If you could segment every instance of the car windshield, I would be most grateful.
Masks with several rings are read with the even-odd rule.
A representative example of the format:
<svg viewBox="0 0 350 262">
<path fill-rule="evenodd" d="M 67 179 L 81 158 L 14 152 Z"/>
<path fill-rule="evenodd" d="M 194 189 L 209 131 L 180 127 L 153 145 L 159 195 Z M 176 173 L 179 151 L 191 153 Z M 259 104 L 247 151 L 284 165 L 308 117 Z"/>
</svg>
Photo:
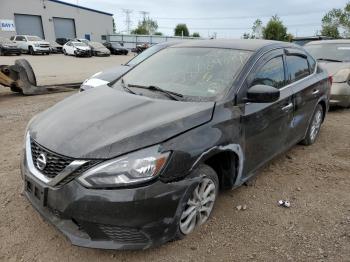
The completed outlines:
<svg viewBox="0 0 350 262">
<path fill-rule="evenodd" d="M 129 61 L 126 65 L 133 66 L 134 66 L 140 63 L 157 52 L 162 49 L 162 46 L 156 45 L 153 46 L 147 49 L 138 55 L 134 58 Z"/>
<path fill-rule="evenodd" d="M 236 75 L 240 70 L 252 53 L 248 51 L 230 49 L 210 48 L 189 48 L 170 48 L 164 49 L 147 59 L 132 70 L 123 77 L 123 81 L 129 85 L 151 86 L 155 86 L 167 91 L 179 93 L 185 96 L 208 98 L 215 98 L 226 90 L 230 88 Z M 124 85 L 120 79 L 117 83 Z"/>
<path fill-rule="evenodd" d="M 0 43 L 3 43 L 12 44 L 13 42 L 6 38 L 0 37 Z"/>
<path fill-rule="evenodd" d="M 74 42 L 73 45 L 75 46 L 82 47 L 86 47 L 86 44 L 79 42 Z"/>
<path fill-rule="evenodd" d="M 344 61 L 350 61 L 350 43 L 340 44 L 341 43 L 333 44 L 328 43 L 326 44 L 314 44 L 306 45 L 305 48 L 315 59 L 325 59 Z"/>
<path fill-rule="evenodd" d="M 27 37 L 28 41 L 41 41 L 43 40 L 39 37 L 35 36 L 29 36 Z"/>
</svg>

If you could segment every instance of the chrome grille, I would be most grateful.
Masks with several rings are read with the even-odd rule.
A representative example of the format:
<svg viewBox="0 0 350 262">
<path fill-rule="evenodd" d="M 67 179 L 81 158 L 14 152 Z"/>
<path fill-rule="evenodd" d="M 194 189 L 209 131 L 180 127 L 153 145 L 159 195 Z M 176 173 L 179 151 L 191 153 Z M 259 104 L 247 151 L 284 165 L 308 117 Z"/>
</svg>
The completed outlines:
<svg viewBox="0 0 350 262">
<path fill-rule="evenodd" d="M 54 178 L 62 171 L 72 162 L 74 161 L 74 159 L 66 157 L 53 153 L 41 146 L 33 140 L 31 140 L 31 150 L 33 162 L 33 163 L 36 168 L 36 160 L 39 156 L 40 154 L 44 153 L 46 156 L 47 162 L 46 166 L 43 171 L 42 169 L 40 172 L 50 179 Z"/>
</svg>

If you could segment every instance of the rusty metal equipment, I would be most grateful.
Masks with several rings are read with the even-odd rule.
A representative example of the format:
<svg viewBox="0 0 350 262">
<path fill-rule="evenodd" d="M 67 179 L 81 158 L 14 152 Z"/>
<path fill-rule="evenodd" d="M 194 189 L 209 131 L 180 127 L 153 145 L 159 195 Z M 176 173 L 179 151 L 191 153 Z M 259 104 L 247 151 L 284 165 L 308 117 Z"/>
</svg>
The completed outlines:
<svg viewBox="0 0 350 262">
<path fill-rule="evenodd" d="M 72 83 L 55 85 L 37 86 L 37 82 L 35 74 L 30 64 L 27 60 L 23 59 L 16 60 L 14 65 L 0 65 L 0 85 L 8 87 L 14 92 L 20 93 L 24 95 L 36 95 L 57 92 L 71 91 L 73 87 L 74 88 L 78 88 L 81 83 Z"/>
</svg>

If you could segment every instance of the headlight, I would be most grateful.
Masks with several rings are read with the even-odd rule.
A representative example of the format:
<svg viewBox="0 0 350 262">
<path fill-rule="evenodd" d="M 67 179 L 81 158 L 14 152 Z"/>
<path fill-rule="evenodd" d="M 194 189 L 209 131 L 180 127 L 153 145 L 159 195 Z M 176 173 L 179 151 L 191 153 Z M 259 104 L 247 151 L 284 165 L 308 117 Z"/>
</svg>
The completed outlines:
<svg viewBox="0 0 350 262">
<path fill-rule="evenodd" d="M 343 69 L 339 71 L 333 76 L 333 82 L 336 83 L 342 83 L 348 81 L 350 76 L 350 70 L 348 69 Z"/>
<path fill-rule="evenodd" d="M 157 176 L 164 167 L 167 162 L 170 152 L 163 153 L 159 153 L 159 146 L 153 146 L 115 159 L 104 162 L 92 168 L 78 177 L 78 181 L 84 186 L 90 188 L 108 188 L 132 185 L 152 180 Z"/>
<path fill-rule="evenodd" d="M 95 76 L 100 74 L 101 72 L 97 74 L 96 74 L 89 79 L 85 80 L 81 86 L 80 87 L 80 92 L 84 91 L 97 87 L 104 86 L 110 82 L 106 81 L 96 78 L 92 78 Z"/>
</svg>

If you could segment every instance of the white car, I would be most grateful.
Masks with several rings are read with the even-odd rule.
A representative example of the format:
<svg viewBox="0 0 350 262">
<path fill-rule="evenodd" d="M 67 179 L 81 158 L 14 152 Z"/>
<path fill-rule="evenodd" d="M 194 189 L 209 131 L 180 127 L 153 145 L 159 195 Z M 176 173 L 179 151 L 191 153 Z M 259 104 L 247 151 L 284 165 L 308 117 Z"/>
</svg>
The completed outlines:
<svg viewBox="0 0 350 262">
<path fill-rule="evenodd" d="M 80 42 L 72 41 L 68 41 L 63 47 L 63 53 L 66 55 L 73 55 L 77 57 L 80 56 L 85 56 L 90 57 L 92 56 L 92 52 L 90 47 L 84 43 Z"/>
<path fill-rule="evenodd" d="M 22 50 L 22 51 L 30 53 L 32 55 L 34 55 L 38 53 L 50 55 L 50 43 L 40 38 L 40 37 L 28 35 L 15 35 L 17 36 L 13 36 L 12 35 L 11 40 L 18 45 L 16 46 Z"/>
</svg>

